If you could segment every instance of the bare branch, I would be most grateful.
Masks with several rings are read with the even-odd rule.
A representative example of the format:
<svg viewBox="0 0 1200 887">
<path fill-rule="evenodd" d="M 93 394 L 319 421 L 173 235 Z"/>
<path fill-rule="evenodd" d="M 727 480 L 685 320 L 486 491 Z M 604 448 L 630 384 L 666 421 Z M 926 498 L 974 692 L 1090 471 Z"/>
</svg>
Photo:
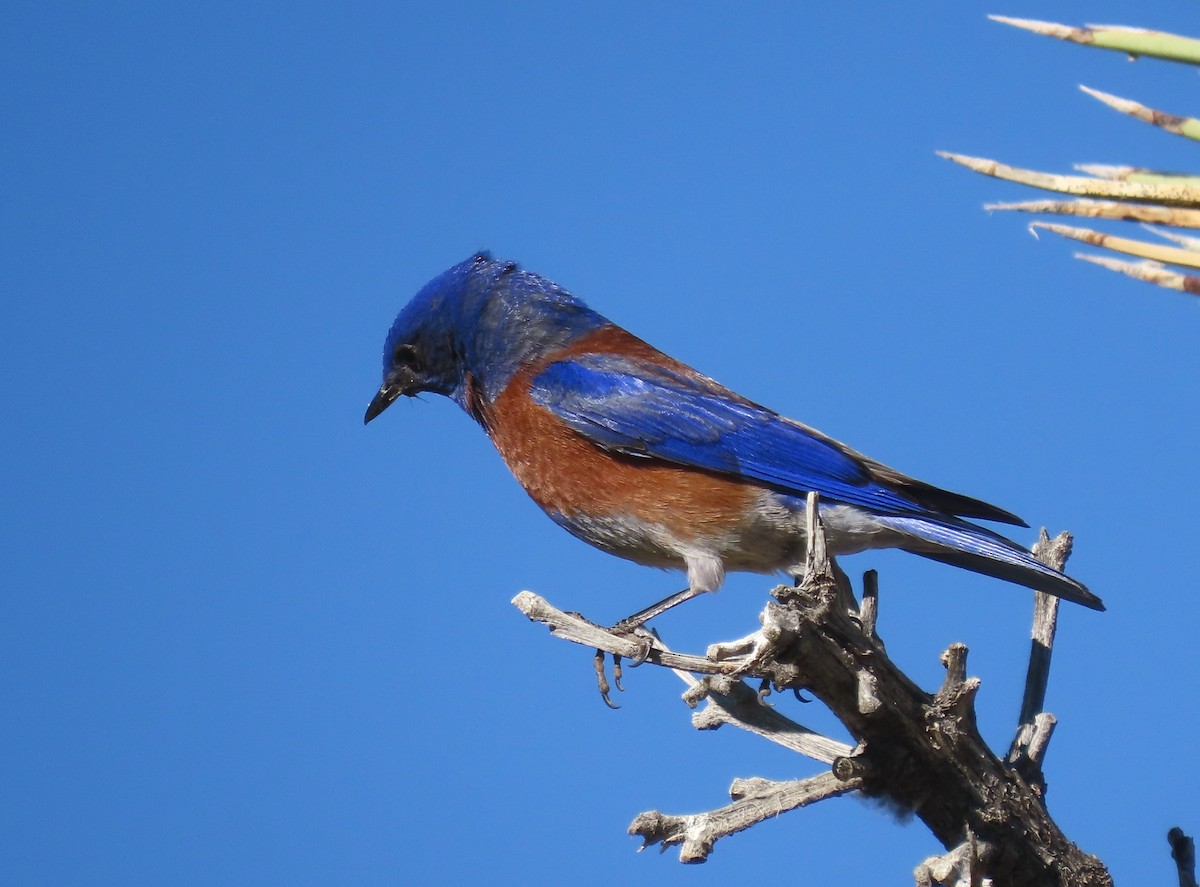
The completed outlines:
<svg viewBox="0 0 1200 887">
<path fill-rule="evenodd" d="M 879 590 L 877 570 L 867 570 L 863 576 L 863 587 L 862 598 L 859 610 L 859 620 L 864 634 L 872 638 L 876 638 L 876 626 L 878 614 L 878 596 Z"/>
<path fill-rule="evenodd" d="M 708 703 L 691 717 L 693 726 L 701 730 L 716 729 L 727 724 L 740 728 L 821 762 L 831 764 L 840 757 L 848 756 L 854 751 L 851 746 L 821 735 L 782 715 L 774 708 L 761 703 L 757 694 L 742 681 L 727 677 L 707 677 L 697 680 L 688 675 L 695 690 L 684 694 L 684 700 L 693 708 L 702 697 Z"/>
<path fill-rule="evenodd" d="M 1059 598 L 1040 592 L 1034 592 L 1034 614 L 1030 660 L 1027 675 L 1024 696 L 1018 723 L 1023 724 L 1032 724 L 1034 716 L 1043 711 L 1054 640 L 1056 635 Z M 1043 527 L 1032 549 L 1033 556 L 1040 562 L 1058 571 L 1062 571 L 1072 549 L 1073 539 L 1070 533 L 1062 532 L 1052 540 Z"/>
<path fill-rule="evenodd" d="M 1005 760 L 1017 769 L 1039 793 L 1044 794 L 1045 781 L 1041 771 L 1041 764 L 1056 721 L 1053 717 L 1043 715 L 1060 602 L 1058 598 L 1041 592 L 1034 592 L 1034 611 L 1029 662 L 1017 730 Z M 1073 541 L 1071 534 L 1064 532 L 1051 539 L 1043 527 L 1032 549 L 1033 556 L 1043 564 L 1061 572 L 1071 552 Z"/>
<path fill-rule="evenodd" d="M 1195 849 L 1193 839 L 1185 834 L 1179 827 L 1173 827 L 1168 833 L 1168 840 L 1171 846 L 1171 854 L 1176 863 L 1180 887 L 1198 887 L 1195 875 Z"/>
<path fill-rule="evenodd" d="M 853 737 L 857 746 L 832 760 L 832 773 L 791 784 L 739 783 L 733 805 L 693 816 L 670 816 L 654 811 L 640 815 L 630 829 L 651 844 L 682 845 L 682 861 L 705 860 L 717 840 L 788 809 L 855 789 L 915 813 L 947 848 L 973 843 L 966 883 L 981 883 L 984 871 L 998 882 L 1038 887 L 1112 887 L 1104 865 L 1069 842 L 1046 812 L 1040 795 L 990 751 L 978 733 L 973 705 L 980 681 L 966 676 L 965 647 L 953 644 L 946 653 L 947 681 L 935 696 L 921 690 L 891 662 L 878 638 L 867 635 L 845 578 L 825 550 L 816 499 L 809 500 L 810 566 L 799 587 L 777 586 L 761 618 L 762 630 L 731 644 L 714 646 L 734 659 L 715 661 L 654 648 L 646 662 L 717 676 L 703 678 L 684 695 L 689 702 L 735 695 L 735 721 L 779 734 L 778 726 L 768 723 L 754 690 L 732 677 L 754 675 L 763 679 L 763 687 L 809 692 L 825 703 Z M 549 623 L 556 634 L 586 645 L 629 656 L 637 644 L 549 606 L 527 592 L 515 601 L 527 615 Z M 1038 748 L 1043 748 L 1050 722 L 1043 719 Z M 792 728 L 813 754 L 806 730 Z M 986 861 L 980 848 L 1002 848 Z M 843 747 L 824 746 L 817 754 L 848 750 Z M 723 715 L 715 715 L 716 723 L 731 722 Z"/>
<path fill-rule="evenodd" d="M 943 855 L 928 857 L 913 871 L 916 887 L 990 887 L 992 879 L 983 877 L 981 873 L 995 853 L 995 848 L 983 842 L 978 841 L 973 833 L 969 832 L 967 840 Z"/>
<path fill-rule="evenodd" d="M 860 780 L 841 781 L 832 773 L 824 773 L 810 778 L 785 782 L 772 782 L 760 779 L 735 781 L 731 788 L 732 804 L 704 813 L 685 815 L 673 815 L 652 811 L 639 814 L 628 828 L 629 834 L 643 837 L 643 849 L 658 843 L 664 851 L 668 846 L 681 845 L 680 860 L 685 863 L 700 863 L 706 861 L 716 841 L 786 812 L 829 798 L 839 796 L 860 788 Z"/>
<path fill-rule="evenodd" d="M 512 599 L 512 604 L 532 621 L 546 623 L 553 635 L 587 647 L 595 648 L 619 656 L 635 659 L 643 652 L 642 644 L 589 621 L 578 615 L 562 611 L 531 591 L 523 591 Z M 650 651 L 648 661 L 671 668 L 706 674 L 733 674 L 737 669 L 735 664 L 715 662 L 705 657 L 671 652 L 656 647 Z"/>
<path fill-rule="evenodd" d="M 1058 721 L 1050 712 L 1040 712 L 1034 716 L 1025 751 L 1026 757 L 1040 768 L 1045 756 L 1048 745 Z"/>
</svg>

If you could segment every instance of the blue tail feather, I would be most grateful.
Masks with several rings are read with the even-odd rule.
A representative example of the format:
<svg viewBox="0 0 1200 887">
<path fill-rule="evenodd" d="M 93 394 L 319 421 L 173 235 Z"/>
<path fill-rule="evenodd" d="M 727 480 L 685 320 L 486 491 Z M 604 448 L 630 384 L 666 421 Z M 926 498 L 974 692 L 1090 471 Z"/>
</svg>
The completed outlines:
<svg viewBox="0 0 1200 887">
<path fill-rule="evenodd" d="M 987 529 L 964 521 L 951 523 L 947 521 L 905 516 L 880 515 L 875 518 L 881 523 L 912 538 L 912 543 L 901 543 L 898 547 L 911 553 L 1038 590 L 1102 612 L 1105 608 L 1102 601 L 1079 582 L 1037 561 L 1030 552 L 1008 539 Z"/>
</svg>

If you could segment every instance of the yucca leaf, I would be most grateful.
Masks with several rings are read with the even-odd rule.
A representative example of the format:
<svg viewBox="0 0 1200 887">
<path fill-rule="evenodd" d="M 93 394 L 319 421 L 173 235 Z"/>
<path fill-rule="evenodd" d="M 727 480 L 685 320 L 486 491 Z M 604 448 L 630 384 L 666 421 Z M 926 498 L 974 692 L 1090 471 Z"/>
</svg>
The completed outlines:
<svg viewBox="0 0 1200 887">
<path fill-rule="evenodd" d="M 1184 249 L 1195 252 L 1200 253 L 1200 238 L 1185 235 L 1164 229 L 1154 225 L 1142 223 L 1141 227 L 1153 234 Z"/>
<path fill-rule="evenodd" d="M 1146 259 L 1193 268 L 1200 268 L 1200 253 L 1177 247 L 1149 243 L 1116 236 L 1093 230 L 1045 222 L 1034 222 L 1030 227 L 1036 235 L 1036 230 L 1048 230 L 1061 236 L 1076 240 L 1100 247 Z"/>
<path fill-rule="evenodd" d="M 1123 26 L 1093 25 L 1074 27 L 1048 22 L 992 15 L 990 19 L 1042 35 L 1049 36 L 1075 43 L 1123 52 L 1134 57 L 1146 56 L 1196 65 L 1200 63 L 1200 40 L 1164 32 Z"/>
<path fill-rule="evenodd" d="M 1147 107 L 1139 103 L 1081 85 L 1080 89 L 1112 108 L 1175 134 L 1200 141 L 1200 119 L 1170 114 L 1163 111 Z"/>
<path fill-rule="evenodd" d="M 1187 173 L 1178 173 L 1132 166 L 1097 164 L 1073 164 L 1074 168 L 1091 176 L 1112 181 L 1150 183 L 1177 184 L 1191 187 L 1200 187 L 1200 177 Z"/>
<path fill-rule="evenodd" d="M 1145 204 L 1105 202 L 1084 199 L 1069 201 L 1048 200 L 985 204 L 984 209 L 989 211 L 998 210 L 1073 215 L 1081 217 L 1148 222 L 1186 228 L 1200 228 L 1200 210 L 1165 207 Z"/>
<path fill-rule="evenodd" d="M 1087 197 L 1154 202 L 1171 206 L 1200 207 L 1200 188 L 1177 184 L 1121 182 L 1078 176 L 1052 174 L 1014 167 L 990 159 L 939 151 L 937 155 L 983 174 L 1047 190 Z"/>
<path fill-rule="evenodd" d="M 1109 257 L 1080 253 L 1076 253 L 1075 258 L 1092 263 L 1143 281 L 1174 290 L 1200 296 L 1200 277 L 1184 274 L 1166 269 L 1161 264 L 1152 261 L 1130 262 Z"/>
</svg>

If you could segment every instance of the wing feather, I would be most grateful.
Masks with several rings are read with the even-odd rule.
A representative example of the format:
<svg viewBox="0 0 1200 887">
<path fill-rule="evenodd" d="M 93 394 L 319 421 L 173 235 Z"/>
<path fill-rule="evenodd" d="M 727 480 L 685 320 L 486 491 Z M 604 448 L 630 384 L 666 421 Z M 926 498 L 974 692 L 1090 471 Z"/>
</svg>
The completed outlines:
<svg viewBox="0 0 1200 887">
<path fill-rule="evenodd" d="M 864 458 L 815 431 L 743 398 L 705 377 L 675 371 L 645 360 L 610 354 L 589 354 L 550 363 L 532 380 L 531 397 L 569 426 L 599 446 L 629 455 L 661 459 L 687 466 L 750 479 L 799 498 L 815 489 L 825 499 L 896 513 L 921 514 L 929 512 L 918 501 L 879 481 Z"/>
</svg>

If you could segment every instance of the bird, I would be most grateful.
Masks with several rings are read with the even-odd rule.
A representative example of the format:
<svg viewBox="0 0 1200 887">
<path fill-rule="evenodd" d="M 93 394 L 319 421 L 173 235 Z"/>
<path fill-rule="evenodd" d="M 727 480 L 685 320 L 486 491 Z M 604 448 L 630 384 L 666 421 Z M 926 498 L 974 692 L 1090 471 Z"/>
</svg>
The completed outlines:
<svg viewBox="0 0 1200 887">
<path fill-rule="evenodd" d="M 891 547 L 1040 591 L 1101 611 L 1104 604 L 1080 582 L 1036 560 L 1025 548 L 975 521 L 1029 526 L 1009 511 L 911 478 L 814 429 L 749 400 L 623 329 L 547 278 L 482 250 L 430 280 L 397 315 L 384 342 L 382 383 L 364 413 L 368 424 L 399 398 L 428 392 L 449 397 L 483 428 L 520 485 L 555 523 L 598 549 L 647 566 L 686 571 L 687 588 L 639 614 L 638 622 L 721 586 L 728 571 L 803 576 L 808 543 L 805 518 L 806 496 L 815 490 L 830 554 L 840 555 Z"/>
</svg>

